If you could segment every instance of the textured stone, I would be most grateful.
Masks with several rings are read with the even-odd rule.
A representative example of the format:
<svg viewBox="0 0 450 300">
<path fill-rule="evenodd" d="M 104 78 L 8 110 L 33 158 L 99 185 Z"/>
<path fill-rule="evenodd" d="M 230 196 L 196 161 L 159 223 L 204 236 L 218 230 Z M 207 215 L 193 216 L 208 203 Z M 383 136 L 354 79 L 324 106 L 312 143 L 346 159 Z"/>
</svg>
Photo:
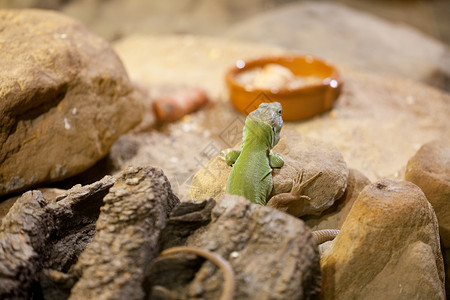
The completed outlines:
<svg viewBox="0 0 450 300">
<path fill-rule="evenodd" d="M 405 174 L 405 179 L 412 182 L 421 188 L 434 209 L 439 223 L 439 228 L 440 234 L 444 247 L 450 248 L 450 143 L 448 139 L 442 139 L 433 141 L 422 146 L 412 158 L 408 162 Z"/>
<path fill-rule="evenodd" d="M 60 180 L 85 170 L 105 155 L 116 138 L 138 123 L 141 118 L 141 106 L 120 60 L 107 42 L 91 33 L 80 23 L 55 12 L 36 10 L 1 10 L 0 15 L 0 42 L 2 55 L 0 59 L 0 128 L 0 195 L 21 191 L 28 187 L 40 183 Z"/>
<path fill-rule="evenodd" d="M 385 179 L 365 187 L 354 204 L 339 234 L 322 256 L 321 265 L 323 273 L 322 284 L 322 295 L 324 299 L 445 299 L 444 282 L 444 267 L 439 242 L 438 226 L 436 217 L 430 204 L 421 190 L 415 185 L 406 181 L 397 182 Z"/>
<path fill-rule="evenodd" d="M 256 205 L 241 197 L 228 195 L 224 200 L 214 207 L 211 214 L 211 220 L 209 224 L 197 230 L 187 238 L 185 245 L 211 251 L 221 256 L 229 262 L 235 274 L 236 288 L 233 299 L 313 299 L 318 296 L 320 288 L 320 269 L 317 243 L 303 221 L 271 208 Z M 170 281 L 162 279 L 157 280 L 170 284 L 171 292 L 176 293 L 185 291 L 184 296 L 206 299 L 218 299 L 222 292 L 223 284 L 222 272 L 210 263 L 197 263 L 189 267 L 184 266 L 178 262 L 178 269 L 164 275 L 172 277 L 181 269 L 187 269 L 182 273 L 196 275 L 188 279 L 188 288 L 183 288 L 175 285 L 181 281 L 180 277 Z"/>
<path fill-rule="evenodd" d="M 349 174 L 347 182 L 347 187 L 343 196 L 336 201 L 330 208 L 322 212 L 322 214 L 314 216 L 311 215 L 302 217 L 308 227 L 309 226 L 312 230 L 333 229 L 340 229 L 358 196 L 361 191 L 366 185 L 370 184 L 370 181 L 360 172 L 353 169 L 349 169 Z"/>
<path fill-rule="evenodd" d="M 324 210 L 333 205 L 334 201 L 342 196 L 345 190 L 347 184 L 348 170 L 345 162 L 338 149 L 333 146 L 320 141 L 316 139 L 309 138 L 295 131 L 289 130 L 282 130 L 281 138 L 278 144 L 274 147 L 273 152 L 281 155 L 286 163 L 282 168 L 272 170 L 274 185 L 271 196 L 291 191 L 292 181 L 298 173 L 304 170 L 304 181 L 320 172 L 324 173 L 304 189 L 304 194 L 308 196 L 313 200 L 305 207 L 303 214 L 319 214 Z M 219 155 L 213 159 L 203 168 L 198 171 L 193 177 L 188 198 L 193 199 L 202 199 L 210 197 L 217 199 L 221 198 L 225 193 L 225 187 L 228 176 L 231 169 Z"/>
<path fill-rule="evenodd" d="M 160 169 L 148 167 L 139 167 L 135 168 L 128 168 L 118 175 L 115 184 L 105 198 L 95 229 L 96 233 L 93 240 L 81 255 L 74 267 L 74 273 L 78 279 L 71 291 L 70 299 L 142 299 L 144 295 L 141 285 L 143 280 L 144 271 L 148 262 L 156 256 L 159 250 L 158 242 L 160 234 L 172 209 L 179 201 L 170 189 L 170 184 Z"/>
</svg>

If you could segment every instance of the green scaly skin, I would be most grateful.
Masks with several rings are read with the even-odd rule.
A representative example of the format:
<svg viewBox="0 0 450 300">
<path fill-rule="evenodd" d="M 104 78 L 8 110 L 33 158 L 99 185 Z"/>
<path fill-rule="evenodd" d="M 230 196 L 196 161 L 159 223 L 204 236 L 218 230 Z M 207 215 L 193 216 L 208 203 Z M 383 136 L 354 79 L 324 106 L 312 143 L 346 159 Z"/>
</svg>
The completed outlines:
<svg viewBox="0 0 450 300">
<path fill-rule="evenodd" d="M 232 151 L 226 155 L 225 160 L 230 165 L 234 164 L 227 181 L 226 192 L 230 194 L 243 196 L 252 202 L 265 206 L 273 187 L 272 172 L 272 168 L 284 166 L 284 161 L 280 156 L 275 154 L 270 154 L 271 149 L 278 143 L 283 122 L 281 115 L 281 105 L 277 102 L 271 103 L 263 103 L 254 111 L 249 114 L 245 121 L 241 151 Z"/>
</svg>

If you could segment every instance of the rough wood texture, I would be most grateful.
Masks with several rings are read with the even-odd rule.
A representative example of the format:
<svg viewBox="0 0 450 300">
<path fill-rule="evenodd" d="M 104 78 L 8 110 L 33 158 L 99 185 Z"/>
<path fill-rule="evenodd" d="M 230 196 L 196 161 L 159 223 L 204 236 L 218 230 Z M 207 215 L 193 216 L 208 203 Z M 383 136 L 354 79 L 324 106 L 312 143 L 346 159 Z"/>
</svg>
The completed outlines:
<svg viewBox="0 0 450 300">
<path fill-rule="evenodd" d="M 45 199 L 40 191 L 32 191 L 24 193 L 16 202 L 2 220 L 0 234 L 0 298 L 28 298 L 33 294 L 43 295 L 47 299 L 59 299 L 66 298 L 73 284 L 73 278 L 66 273 L 76 261 L 95 233 L 95 222 L 99 214 L 103 198 L 115 181 L 111 176 L 107 176 L 101 180 L 88 186 L 76 186 L 55 198 Z M 38 276 L 41 284 L 31 285 Z"/>
<path fill-rule="evenodd" d="M 70 299 L 141 299 L 145 296 L 141 286 L 146 265 L 156 256 L 159 250 L 158 243 L 161 230 L 165 225 L 170 212 L 179 202 L 178 198 L 172 193 L 169 182 L 160 169 L 148 167 L 137 167 L 125 170 L 118 176 L 115 184 L 104 199 L 104 203 L 98 220 L 96 224 L 96 234 L 93 240 L 82 254 L 74 268 L 75 274 L 80 278 L 71 291 Z"/>
<path fill-rule="evenodd" d="M 320 289 L 320 270 L 317 244 L 312 235 L 302 221 L 271 208 L 259 206 L 251 203 L 246 199 L 235 196 L 227 197 L 212 209 L 210 223 L 200 228 L 188 237 L 185 245 L 195 247 L 213 252 L 220 255 L 231 264 L 235 274 L 236 288 L 234 299 L 312 299 L 317 296 Z M 159 258 L 152 263 L 153 270 L 148 270 L 147 275 L 151 277 L 145 284 L 148 291 L 152 296 L 168 299 L 176 299 L 180 296 L 207 299 L 218 299 L 223 292 L 224 284 L 223 272 L 210 262 L 203 263 L 202 259 L 194 261 L 192 255 L 181 255 L 163 260 Z M 162 279 L 163 276 L 167 278 L 177 278 L 177 280 Z M 187 261 L 180 263 L 183 257 Z"/>
<path fill-rule="evenodd" d="M 9 212 L 2 221 L 0 228 L 0 299 L 27 299 L 31 297 L 31 286 L 34 280 L 34 277 L 41 268 L 47 254 L 46 242 L 53 227 L 51 215 L 48 214 L 46 210 L 47 202 L 39 191 L 31 191 L 22 195 L 11 208 Z"/>
</svg>

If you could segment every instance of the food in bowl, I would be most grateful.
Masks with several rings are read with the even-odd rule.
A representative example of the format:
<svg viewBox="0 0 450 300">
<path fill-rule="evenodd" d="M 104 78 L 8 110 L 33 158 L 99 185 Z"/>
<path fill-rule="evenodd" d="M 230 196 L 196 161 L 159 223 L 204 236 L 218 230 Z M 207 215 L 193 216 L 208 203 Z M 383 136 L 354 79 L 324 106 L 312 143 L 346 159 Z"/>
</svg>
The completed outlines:
<svg viewBox="0 0 450 300">
<path fill-rule="evenodd" d="M 248 90 L 261 89 L 267 90 L 270 89 L 296 89 L 305 87 L 309 85 L 316 85 L 322 82 L 323 78 L 314 75 L 306 76 L 295 75 L 290 69 L 278 64 L 271 63 L 264 66 L 255 68 L 241 73 L 236 76 L 236 80 Z"/>
</svg>

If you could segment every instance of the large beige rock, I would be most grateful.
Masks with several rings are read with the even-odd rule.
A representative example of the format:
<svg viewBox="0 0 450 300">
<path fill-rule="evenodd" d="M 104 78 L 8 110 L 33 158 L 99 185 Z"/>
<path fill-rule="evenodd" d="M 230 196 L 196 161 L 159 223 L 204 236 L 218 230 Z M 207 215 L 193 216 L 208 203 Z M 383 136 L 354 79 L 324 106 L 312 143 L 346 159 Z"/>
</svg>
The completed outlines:
<svg viewBox="0 0 450 300">
<path fill-rule="evenodd" d="M 450 248 L 450 141 L 443 139 L 433 141 L 422 146 L 418 151 L 408 162 L 405 174 L 405 179 L 412 182 L 421 188 L 428 200 L 432 205 L 435 211 L 439 224 L 439 230 L 444 247 Z"/>
<path fill-rule="evenodd" d="M 347 185 L 348 170 L 345 162 L 341 154 L 337 148 L 331 145 L 316 139 L 309 138 L 293 130 L 282 130 L 281 138 L 278 144 L 274 147 L 273 152 L 281 155 L 285 162 L 284 166 L 278 169 L 274 169 L 272 173 L 274 184 L 272 191 L 271 196 L 291 191 L 292 183 L 300 171 L 304 170 L 304 181 L 320 172 L 324 173 L 308 185 L 304 190 L 304 194 L 308 196 L 312 199 L 304 209 L 303 214 L 318 214 L 333 205 L 334 201 L 342 196 Z M 191 199 L 204 199 L 210 197 L 217 199 L 221 198 L 225 193 L 225 186 L 231 167 L 227 165 L 223 159 L 223 154 L 214 158 L 194 175 L 191 185 L 188 198 Z"/>
<path fill-rule="evenodd" d="M 442 256 L 440 249 L 437 219 L 430 204 L 421 190 L 415 185 L 406 181 L 397 182 L 385 179 L 365 187 L 356 201 L 343 225 L 340 233 L 329 248 L 325 251 L 321 259 L 321 265 L 323 273 L 322 290 L 323 299 L 445 299 L 444 284 L 444 268 Z"/>
<path fill-rule="evenodd" d="M 91 33 L 80 23 L 54 12 L 38 10 L 1 10 L 0 15 L 0 54 L 0 195 L 20 191 L 39 183 L 56 181 L 83 171 L 105 156 L 115 139 L 139 122 L 141 118 L 141 109 L 122 63 L 107 42 Z"/>
<path fill-rule="evenodd" d="M 225 36 L 237 39 L 272 44 L 296 51 L 320 56 L 337 63 L 368 72 L 401 77 L 426 82 L 436 86 L 443 87 L 450 76 L 450 53 L 445 44 L 425 35 L 419 31 L 401 24 L 392 23 L 377 17 L 338 3 L 319 1 L 302 1 L 262 13 L 239 23 L 229 28 Z"/>
</svg>

